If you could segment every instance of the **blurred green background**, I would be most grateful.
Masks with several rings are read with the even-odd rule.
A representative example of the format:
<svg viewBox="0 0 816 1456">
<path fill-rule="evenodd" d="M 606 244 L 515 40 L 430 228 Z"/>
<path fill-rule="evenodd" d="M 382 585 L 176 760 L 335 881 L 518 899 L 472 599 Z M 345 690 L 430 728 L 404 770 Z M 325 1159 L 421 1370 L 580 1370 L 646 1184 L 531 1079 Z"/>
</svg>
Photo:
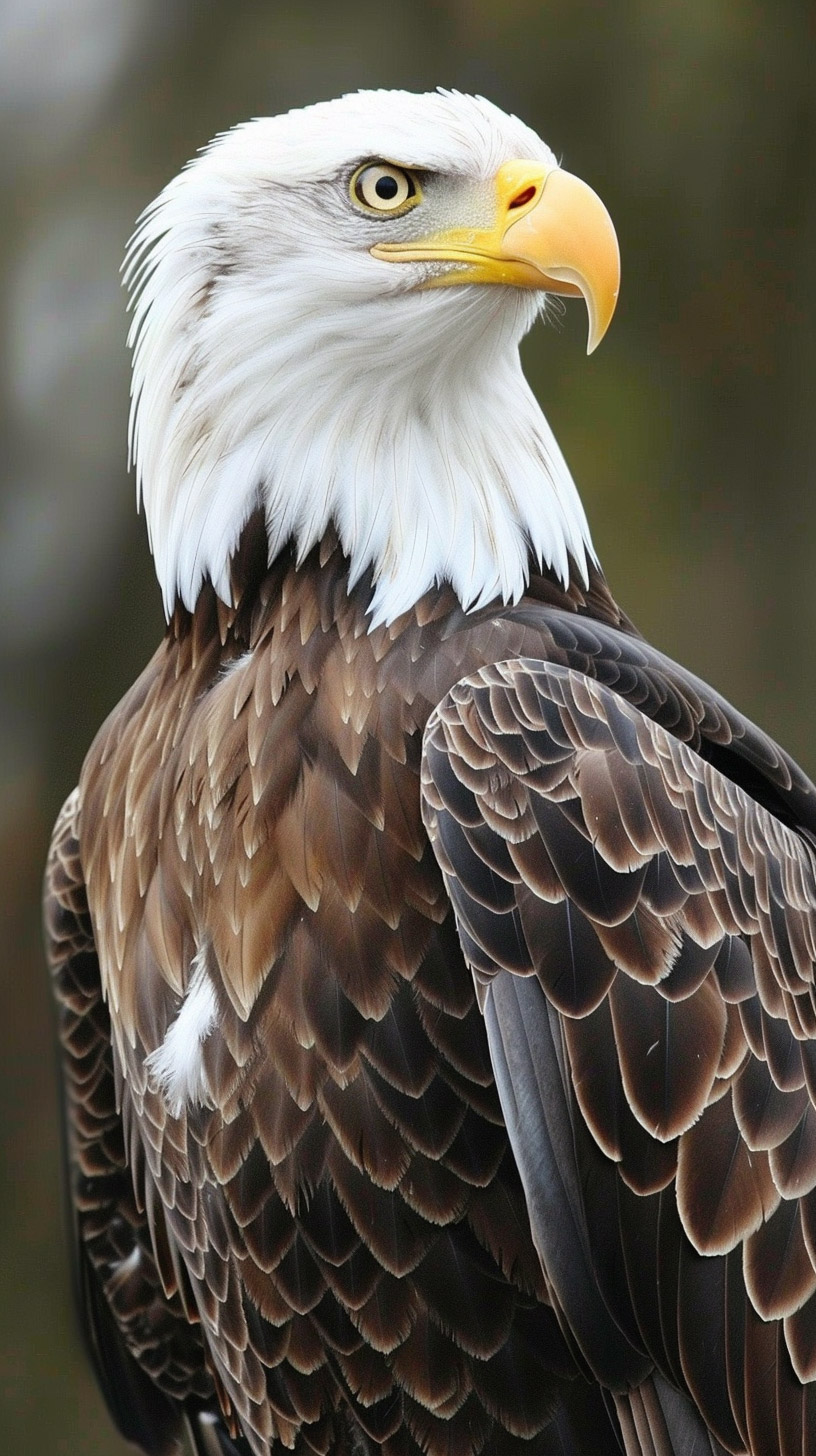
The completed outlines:
<svg viewBox="0 0 816 1456">
<path fill-rule="evenodd" d="M 603 348 L 588 362 L 582 309 L 570 307 L 558 329 L 538 329 L 525 346 L 529 374 L 573 468 L 613 590 L 647 636 L 733 697 L 816 773 L 812 724 L 816 695 L 814 542 L 816 538 L 816 8 L 811 0 L 401 0 L 307 0 L 297 5 L 221 0 L 0 0 L 0 313 L 5 344 L 0 386 L 0 646 L 3 675 L 0 745 L 0 915 L 6 964 L 0 983 L 0 1139 L 3 1160 L 0 1214 L 0 1445 L 17 1456 L 112 1456 L 123 1449 L 110 1430 L 74 1339 L 61 1220 L 51 1016 L 39 935 L 39 884 L 50 826 L 97 726 L 153 649 L 162 629 L 159 600 L 125 457 L 128 375 L 118 266 L 135 216 L 198 147 L 233 122 L 366 86 L 452 87 L 482 92 L 536 127 L 568 165 L 601 191 L 617 225 L 624 262 L 619 312 Z"/>
</svg>

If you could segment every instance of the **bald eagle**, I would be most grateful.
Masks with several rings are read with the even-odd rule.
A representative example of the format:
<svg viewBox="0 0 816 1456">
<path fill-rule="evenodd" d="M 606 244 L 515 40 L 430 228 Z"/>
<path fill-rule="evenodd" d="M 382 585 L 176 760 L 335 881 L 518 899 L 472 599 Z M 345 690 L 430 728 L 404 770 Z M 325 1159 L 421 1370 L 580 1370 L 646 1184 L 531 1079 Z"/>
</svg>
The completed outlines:
<svg viewBox="0 0 816 1456">
<path fill-rule="evenodd" d="M 252 122 L 220 137 L 169 185 L 139 223 L 126 266 L 134 306 L 131 447 L 169 627 L 156 655 L 102 728 L 57 823 L 46 876 L 46 925 L 60 1030 L 76 1281 L 83 1329 L 102 1390 L 122 1435 L 155 1456 L 189 1443 L 202 1456 L 330 1456 L 610 1456 L 808 1456 L 816 1451 L 816 789 L 786 754 L 709 687 L 644 642 L 610 595 L 565 461 L 519 367 L 519 342 L 556 293 L 584 295 L 593 348 L 609 324 L 618 291 L 618 247 L 606 209 L 527 126 L 478 97 L 376 91 Z"/>
</svg>

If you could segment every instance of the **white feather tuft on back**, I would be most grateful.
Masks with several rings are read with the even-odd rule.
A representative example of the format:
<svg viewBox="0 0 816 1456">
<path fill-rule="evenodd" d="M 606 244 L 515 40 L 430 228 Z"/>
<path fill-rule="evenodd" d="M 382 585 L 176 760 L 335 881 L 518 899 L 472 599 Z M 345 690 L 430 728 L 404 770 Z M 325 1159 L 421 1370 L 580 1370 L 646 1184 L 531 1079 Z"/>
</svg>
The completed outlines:
<svg viewBox="0 0 816 1456">
<path fill-rule="evenodd" d="M 145 1064 L 152 1082 L 162 1094 L 169 1111 L 175 1117 L 180 1117 L 186 1105 L 207 1105 L 211 1095 L 203 1062 L 203 1046 L 215 1023 L 217 1004 L 214 986 L 206 968 L 206 952 L 202 949 L 192 961 L 192 973 L 185 996 L 177 1016 L 168 1029 L 161 1044 L 146 1059 Z"/>
</svg>

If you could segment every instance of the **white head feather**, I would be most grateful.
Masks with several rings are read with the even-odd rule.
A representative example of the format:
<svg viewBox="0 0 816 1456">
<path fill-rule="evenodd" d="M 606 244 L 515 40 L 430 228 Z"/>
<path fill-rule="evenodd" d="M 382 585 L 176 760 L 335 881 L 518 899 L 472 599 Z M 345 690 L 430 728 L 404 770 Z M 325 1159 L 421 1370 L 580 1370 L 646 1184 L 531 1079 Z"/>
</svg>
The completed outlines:
<svg viewBox="0 0 816 1456">
<path fill-rule="evenodd" d="M 229 601 L 229 563 L 244 524 L 259 503 L 265 509 L 271 560 L 289 539 L 302 558 L 333 522 L 355 579 L 370 565 L 375 583 L 371 621 L 391 621 L 436 583 L 450 582 L 465 607 L 522 595 L 531 554 L 567 580 L 569 554 L 583 577 L 592 548 L 584 512 L 562 455 L 521 371 L 518 344 L 543 306 L 544 295 L 489 285 L 420 290 L 433 264 L 378 261 L 368 250 L 382 235 L 382 223 L 360 213 L 349 200 L 349 176 L 362 160 L 377 157 L 443 174 L 452 187 L 468 185 L 476 201 L 504 161 L 521 157 L 554 165 L 552 153 L 531 129 L 483 99 L 449 93 L 367 92 L 240 126 L 218 138 L 167 187 L 143 216 L 129 247 L 125 278 L 133 298 L 131 449 L 167 614 L 178 598 L 191 610 L 205 578 Z"/>
</svg>

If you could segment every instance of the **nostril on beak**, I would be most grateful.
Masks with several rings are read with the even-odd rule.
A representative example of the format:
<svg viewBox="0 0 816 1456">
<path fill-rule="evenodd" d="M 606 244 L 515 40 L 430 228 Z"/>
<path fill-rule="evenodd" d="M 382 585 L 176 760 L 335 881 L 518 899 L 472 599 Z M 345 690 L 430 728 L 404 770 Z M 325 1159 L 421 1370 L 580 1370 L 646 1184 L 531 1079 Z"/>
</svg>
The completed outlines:
<svg viewBox="0 0 816 1456">
<path fill-rule="evenodd" d="M 535 197 L 537 189 L 534 185 L 529 185 L 523 189 L 513 198 L 509 204 L 508 210 L 513 210 L 521 207 L 525 205 Z"/>
</svg>

